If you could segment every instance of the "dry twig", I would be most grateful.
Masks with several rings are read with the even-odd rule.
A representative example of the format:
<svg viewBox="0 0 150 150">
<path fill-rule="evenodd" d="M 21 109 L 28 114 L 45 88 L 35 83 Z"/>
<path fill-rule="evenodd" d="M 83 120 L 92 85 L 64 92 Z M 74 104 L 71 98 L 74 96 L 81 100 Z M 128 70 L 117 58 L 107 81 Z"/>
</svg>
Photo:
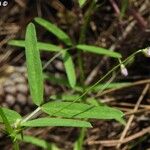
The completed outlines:
<svg viewBox="0 0 150 150">
<path fill-rule="evenodd" d="M 119 141 L 120 141 L 118 145 L 117 143 L 117 149 L 119 149 L 123 140 L 124 140 L 125 135 L 126 137 L 127 132 L 130 127 L 131 123 L 132 122 L 134 118 L 134 114 L 132 114 L 129 118 L 127 123 L 123 131 Z M 149 88 L 149 84 L 147 84 L 143 90 L 142 93 L 139 98 L 133 110 L 135 113 L 137 111 L 140 105 L 140 104 L 142 101 Z"/>
</svg>

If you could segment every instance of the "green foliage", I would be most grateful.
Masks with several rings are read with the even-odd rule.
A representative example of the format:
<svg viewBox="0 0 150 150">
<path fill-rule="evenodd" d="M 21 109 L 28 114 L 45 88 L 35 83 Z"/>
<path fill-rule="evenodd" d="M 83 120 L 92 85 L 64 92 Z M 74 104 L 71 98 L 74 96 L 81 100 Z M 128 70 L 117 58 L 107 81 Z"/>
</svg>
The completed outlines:
<svg viewBox="0 0 150 150">
<path fill-rule="evenodd" d="M 56 52 L 60 52 L 58 51 L 65 50 L 60 47 L 53 44 L 40 42 L 37 42 L 37 45 L 38 49 L 45 51 Z M 11 40 L 11 42 L 10 40 L 8 44 L 13 46 L 24 47 L 25 47 L 25 41 L 23 40 Z"/>
<path fill-rule="evenodd" d="M 13 40 L 8 43 L 11 45 L 17 46 L 25 48 L 26 59 L 28 78 L 30 91 L 33 102 L 38 106 L 36 110 L 24 118 L 21 117 L 17 112 L 3 108 L 1 109 L 0 114 L 0 122 L 5 123 L 8 129 L 16 131 L 14 133 L 20 133 L 17 131 L 22 131 L 23 127 L 29 128 L 32 127 L 60 126 L 75 127 L 84 127 L 82 128 L 92 127 L 90 123 L 86 120 L 91 119 L 114 119 L 118 121 L 123 124 L 125 123 L 123 117 L 123 113 L 117 109 L 109 107 L 100 103 L 95 99 L 86 97 L 84 98 L 86 103 L 81 103 L 83 96 L 90 92 L 96 92 L 101 89 L 107 88 L 111 88 L 125 86 L 117 83 L 106 85 L 104 84 L 97 84 L 102 80 L 113 72 L 119 65 L 116 66 L 97 82 L 93 85 L 89 87 L 83 87 L 83 85 L 79 86 L 77 82 L 75 70 L 75 66 L 71 55 L 69 52 L 72 48 L 76 48 L 79 52 L 88 52 L 116 58 L 121 58 L 121 54 L 111 51 L 107 49 L 95 46 L 82 44 L 78 45 L 71 45 L 73 43 L 68 35 L 63 31 L 55 25 L 48 21 L 42 18 L 35 18 L 35 20 L 38 24 L 42 26 L 54 35 L 60 40 L 64 43 L 66 48 L 62 48 L 56 45 L 48 43 L 38 42 L 37 39 L 35 27 L 33 23 L 30 23 L 27 27 L 26 33 L 25 40 Z M 51 75 L 47 75 L 42 73 L 42 66 L 40 56 L 40 50 L 52 52 L 56 52 L 56 56 L 61 53 L 68 81 L 62 77 L 56 77 Z M 62 84 L 67 87 L 72 88 L 75 93 L 74 94 L 58 94 L 51 97 L 51 99 L 60 100 L 47 103 L 42 105 L 43 101 L 43 89 L 44 91 L 43 82 L 44 79 L 48 79 L 54 84 Z M 23 141 L 32 143 L 40 147 L 48 149 L 51 148 L 52 150 L 52 145 L 46 142 L 36 138 L 24 135 L 22 139 L 20 135 L 15 135 L 15 139 L 16 138 Z M 83 141 L 85 133 L 82 133 L 77 141 L 76 140 L 75 148 L 81 148 Z M 39 112 L 43 112 L 49 115 L 44 118 L 37 118 Z M 80 6 L 84 5 L 85 1 L 80 1 Z M 51 118 L 51 116 L 56 116 L 61 118 Z M 8 124 L 13 122 L 13 128 Z M 77 92 L 83 93 L 81 95 L 76 93 Z M 18 146 L 16 142 L 16 150 Z"/>
<path fill-rule="evenodd" d="M 117 58 L 121 58 L 121 55 L 119 53 L 111 51 L 107 49 L 99 47 L 88 45 L 83 45 L 85 44 L 81 45 L 82 44 L 78 45 L 75 47 L 79 50 L 81 50 L 89 52 L 98 54 L 107 56 Z"/>
<path fill-rule="evenodd" d="M 128 82 L 124 82 L 124 83 L 119 82 L 117 83 L 109 83 L 105 88 L 106 89 L 113 89 L 120 88 L 131 85 L 133 83 Z M 101 84 L 99 84 L 92 89 L 92 91 L 97 92 L 104 88 L 104 85 L 105 87 L 105 83 Z"/>
<path fill-rule="evenodd" d="M 72 44 L 70 37 L 63 31 L 55 25 L 51 23 L 51 22 L 46 20 L 42 18 L 37 17 L 37 18 L 34 19 L 35 21 L 36 22 L 47 30 L 53 34 L 59 39 L 65 43 L 66 45 L 71 46 Z"/>
<path fill-rule="evenodd" d="M 25 40 L 13 40 L 8 43 L 11 45 L 25 48 L 26 59 L 28 78 L 30 91 L 33 102 L 38 106 L 35 110 L 25 117 L 21 117 L 18 113 L 12 110 L 5 108 L 0 107 L 0 123 L 3 123 L 7 132 L 13 140 L 15 150 L 19 149 L 19 145 L 16 140 L 31 143 L 35 145 L 44 149 L 51 150 L 59 150 L 53 143 L 49 143 L 41 139 L 35 137 L 19 134 L 27 128 L 36 127 L 56 126 L 79 127 L 83 127 L 80 133 L 79 137 L 74 146 L 74 150 L 81 150 L 83 145 L 86 128 L 93 126 L 88 122 L 88 119 L 114 119 L 118 121 L 123 124 L 126 124 L 123 118 L 124 114 L 120 110 L 113 108 L 109 107 L 102 103 L 98 100 L 92 97 L 89 98 L 86 94 L 93 92 L 97 92 L 102 91 L 105 89 L 114 88 L 119 88 L 128 86 L 132 83 L 104 83 L 100 84 L 100 82 L 107 78 L 113 72 L 120 67 L 120 64 L 117 65 L 107 73 L 93 85 L 88 86 L 87 88 L 84 84 L 84 80 L 82 85 L 78 84 L 75 70 L 76 70 L 70 51 L 75 48 L 80 54 L 83 52 L 93 53 L 97 55 L 102 55 L 119 59 L 122 57 L 120 53 L 111 51 L 108 49 L 92 45 L 84 44 L 87 28 L 90 22 L 90 18 L 93 14 L 93 10 L 96 10 L 96 0 L 92 0 L 89 7 L 84 13 L 83 20 L 83 26 L 81 26 L 81 33 L 79 33 L 79 42 L 77 42 L 81 44 L 73 45 L 74 43 L 68 34 L 54 24 L 42 18 L 38 17 L 34 19 L 36 23 L 43 27 L 52 34 L 57 37 L 57 39 L 64 43 L 63 48 L 59 46 L 50 43 L 38 42 L 35 27 L 33 23 L 30 23 L 27 27 L 26 33 Z M 59 53 L 63 60 L 67 78 L 59 77 L 43 74 L 42 70 L 42 66 L 40 56 L 40 50 L 56 53 L 55 58 Z M 43 82 L 44 79 L 51 81 L 51 83 L 60 85 L 64 85 L 68 88 L 72 88 L 72 90 L 69 94 L 61 93 L 54 95 L 49 98 L 54 101 L 44 104 L 43 103 L 43 89 L 44 91 Z M 144 49 L 136 52 L 130 56 L 121 63 L 125 65 L 137 54 L 142 51 L 149 56 L 149 49 Z M 123 17 L 127 8 L 128 4 L 128 0 L 123 0 L 121 10 L 121 17 Z M 85 0 L 78 0 L 80 7 L 83 7 L 87 1 Z M 39 118 L 39 114 L 46 113 L 46 118 Z M 84 71 L 82 67 L 82 58 L 80 58 L 81 62 L 81 68 L 80 72 L 83 72 L 84 77 Z M 80 100 L 84 100 L 84 102 Z"/>
<path fill-rule="evenodd" d="M 86 133 L 86 128 L 82 128 L 81 130 L 78 138 L 74 145 L 73 150 L 82 150 L 82 146 L 84 142 L 84 138 Z"/>
<path fill-rule="evenodd" d="M 1 107 L 0 108 L 7 119 L 10 124 L 16 123 L 14 122 L 18 119 L 21 119 L 20 113 L 19 115 L 16 111 L 14 111 L 7 108 Z M 1 115 L 0 117 L 0 121 L 2 124 L 3 120 L 3 118 Z"/>
<path fill-rule="evenodd" d="M 75 88 L 76 83 L 76 79 L 75 68 L 74 63 L 73 63 L 71 55 L 64 49 L 63 49 L 58 46 L 52 44 L 40 42 L 37 42 L 37 48 L 45 51 L 58 52 L 62 51 L 62 57 L 64 61 L 64 64 L 66 72 L 70 87 Z M 122 56 L 119 53 L 110 51 L 110 50 L 99 47 L 88 45 L 78 45 L 75 47 L 79 50 L 82 50 L 86 52 L 86 51 L 89 52 L 98 54 L 107 56 L 116 58 L 120 58 Z M 11 45 L 23 47 L 25 46 L 25 42 L 20 40 L 13 40 L 8 43 Z M 53 78 L 48 78 L 53 82 L 55 81 L 57 82 L 57 78 L 56 80 L 54 78 L 56 77 L 51 77 Z M 61 80 L 60 78 L 60 82 L 58 81 L 59 85 L 63 81 L 67 86 L 67 82 L 64 80 Z M 51 80 L 53 79 L 55 80 Z"/>
<path fill-rule="evenodd" d="M 10 121 L 10 118 L 6 115 L 9 114 L 8 111 L 9 113 L 8 109 L 2 108 L 0 106 L 0 116 L 1 122 L 3 122 L 5 126 L 6 131 L 10 134 L 14 133 L 13 132 L 13 130 L 10 124 L 10 123 L 7 118 L 8 117 Z M 11 121 L 12 121 L 12 120 L 11 119 Z"/>
<path fill-rule="evenodd" d="M 0 118 L 1 122 L 3 122 L 5 126 L 5 131 L 6 129 L 7 135 L 8 133 L 13 143 L 13 149 L 15 150 L 19 150 L 19 145 L 16 139 L 16 129 L 15 131 L 11 125 L 11 123 L 14 123 L 14 119 L 16 122 L 16 120 L 21 118 L 21 116 L 14 111 L 4 108 L 0 107 Z"/>
<path fill-rule="evenodd" d="M 124 114 L 120 111 L 116 109 L 106 106 L 98 106 L 90 105 L 82 103 L 63 102 L 50 102 L 43 105 L 42 106 L 42 110 L 46 113 L 47 113 L 52 116 L 58 116 L 70 118 L 82 118 L 86 119 L 90 118 L 99 119 L 114 119 L 121 122 L 122 123 L 124 123 L 124 120 L 122 119 L 123 115 Z"/>
<path fill-rule="evenodd" d="M 72 58 L 68 52 L 66 51 L 64 51 L 63 54 L 63 59 L 65 68 L 69 82 L 71 87 L 74 88 L 76 84 L 76 77 L 75 71 L 74 67 L 75 69 L 74 64 Z"/>
<path fill-rule="evenodd" d="M 39 49 L 55 51 L 56 52 L 61 48 L 57 46 L 47 43 L 37 42 L 35 28 L 33 24 L 29 24 L 27 28 L 26 37 L 25 43 L 24 41 L 12 41 L 8 44 L 24 47 L 25 45 L 27 62 L 28 74 L 29 82 L 31 95 L 35 104 L 39 106 L 42 103 L 43 99 L 43 79 L 41 63 L 40 58 Z M 57 103 L 53 102 L 46 104 L 42 105 L 42 110 L 46 112 L 51 115 L 58 116 L 60 116 L 70 118 L 83 118 L 110 119 L 115 119 L 119 121 L 123 122 L 122 118 L 123 114 L 118 110 L 105 106 L 96 106 L 79 103 L 74 103 L 75 98 L 72 94 L 72 99 L 70 103 L 65 102 Z M 70 54 L 67 51 L 63 50 L 62 55 L 63 61 L 64 59 L 64 64 L 69 83 L 72 88 L 75 88 L 76 82 L 75 68 Z M 66 41 L 70 40 L 69 36 L 56 26 L 45 20 L 41 18 L 35 18 L 35 21 L 52 33 L 60 39 L 62 40 L 63 37 L 63 41 L 66 45 L 70 45 Z M 82 50 L 93 53 L 105 55 L 111 57 L 120 58 L 121 56 L 120 54 L 116 52 L 112 52 L 106 49 L 94 46 L 88 45 L 78 45 L 75 47 L 79 50 Z M 59 79 L 49 78 L 53 80 L 51 81 L 55 81 L 58 83 Z M 108 111 L 113 113 L 111 113 L 107 114 Z M 64 83 L 68 86 L 65 82 L 65 79 L 63 83 Z M 76 98 L 80 100 L 81 97 Z M 47 108 L 51 106 L 50 110 Z M 58 35 L 57 33 L 62 33 Z M 60 111 L 62 113 L 57 113 Z M 44 78 L 48 78 L 47 76 Z M 25 120 L 24 125 L 26 122 Z M 62 81 L 61 78 L 60 81 Z M 57 112 L 56 114 L 54 113 Z"/>
<path fill-rule="evenodd" d="M 31 127 L 39 127 L 54 126 L 61 126 L 66 127 L 64 126 L 69 127 L 92 127 L 90 123 L 85 121 L 76 120 L 70 119 L 54 118 L 37 118 L 39 119 L 35 119 L 30 121 L 25 122 L 22 124 L 21 124 L 22 126 Z"/>
<path fill-rule="evenodd" d="M 27 27 L 26 35 L 25 40 L 25 49 L 26 59 L 27 67 L 28 79 L 29 83 L 30 91 L 32 98 L 33 102 L 37 105 L 39 106 L 43 101 L 43 81 L 42 66 L 40 58 L 40 53 L 37 44 L 36 32 L 35 29 L 34 24 L 30 23 Z"/>
<path fill-rule="evenodd" d="M 103 105 L 107 106 L 98 100 L 94 98 L 88 98 L 87 101 L 88 104 L 96 106 L 105 106 Z"/>
</svg>

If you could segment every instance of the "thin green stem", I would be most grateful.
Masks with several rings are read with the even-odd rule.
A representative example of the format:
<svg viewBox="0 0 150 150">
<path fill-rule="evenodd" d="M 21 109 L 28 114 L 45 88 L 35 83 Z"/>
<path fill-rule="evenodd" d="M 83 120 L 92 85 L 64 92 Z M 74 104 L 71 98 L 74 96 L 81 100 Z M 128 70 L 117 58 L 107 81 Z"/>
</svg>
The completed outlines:
<svg viewBox="0 0 150 150">
<path fill-rule="evenodd" d="M 64 51 L 64 50 L 61 50 L 61 51 L 57 53 L 44 65 L 43 70 L 47 68 L 49 64 L 62 54 Z M 65 49 L 65 51 L 67 51 L 73 48 L 72 46 L 71 48 L 67 49 Z"/>
<path fill-rule="evenodd" d="M 39 107 L 36 109 L 30 114 L 21 121 L 21 123 L 23 123 L 38 116 L 41 112 L 41 107 Z"/>
<path fill-rule="evenodd" d="M 86 128 L 81 128 L 80 133 L 80 135 L 78 139 L 76 144 L 78 145 L 76 145 L 78 150 L 82 150 L 83 149 L 82 146 L 83 144 L 86 131 Z"/>
<path fill-rule="evenodd" d="M 19 150 L 20 148 L 19 149 L 19 144 L 17 140 L 15 140 L 13 144 L 13 149 L 15 150 Z"/>
</svg>

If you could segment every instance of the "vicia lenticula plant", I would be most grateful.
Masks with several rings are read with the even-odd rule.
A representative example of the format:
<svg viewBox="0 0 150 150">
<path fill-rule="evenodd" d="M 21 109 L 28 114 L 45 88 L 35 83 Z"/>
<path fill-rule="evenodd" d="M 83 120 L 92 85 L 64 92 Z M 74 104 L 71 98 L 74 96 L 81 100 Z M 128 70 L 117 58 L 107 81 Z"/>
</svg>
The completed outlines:
<svg viewBox="0 0 150 150">
<path fill-rule="evenodd" d="M 127 71 L 125 67 L 127 63 L 132 57 L 138 53 L 143 52 L 149 55 L 149 48 L 144 49 L 136 52 L 121 62 L 121 56 L 119 53 L 110 51 L 106 49 L 92 45 L 82 44 L 73 45 L 72 41 L 68 35 L 54 24 L 42 18 L 34 18 L 35 22 L 44 28 L 65 44 L 65 48 L 63 48 L 53 44 L 40 42 L 37 39 L 36 31 L 34 23 L 29 23 L 26 30 L 25 40 L 13 40 L 8 43 L 11 45 L 17 46 L 25 48 L 26 61 L 28 78 L 29 87 L 31 96 L 33 102 L 37 108 L 32 112 L 26 116 L 22 116 L 15 111 L 4 107 L 0 107 L 0 122 L 4 125 L 4 129 L 11 139 L 13 143 L 13 149 L 18 150 L 20 141 L 29 142 L 46 149 L 53 146 L 53 145 L 47 143 L 46 141 L 38 139 L 35 137 L 29 136 L 24 134 L 23 131 L 29 128 L 40 127 L 55 126 L 70 127 L 91 128 L 92 126 L 88 119 L 114 119 L 118 121 L 123 124 L 125 123 L 123 118 L 124 114 L 120 110 L 103 105 L 96 104 L 92 102 L 88 103 L 88 99 L 91 98 L 85 95 L 92 91 L 96 91 L 96 88 L 99 84 L 102 81 L 120 67 L 123 74 L 128 75 Z M 79 88 L 75 71 L 75 66 L 70 52 L 74 47 L 77 51 L 82 52 L 94 53 L 98 55 L 103 55 L 114 58 L 120 61 L 118 65 L 117 65 L 95 83 L 95 84 L 85 88 L 80 87 Z M 40 57 L 41 50 L 56 53 L 55 57 L 51 61 L 58 56 L 62 57 L 67 77 L 65 81 L 65 85 L 76 91 L 80 92 L 80 95 L 68 95 L 62 94 L 60 101 L 50 100 L 49 102 L 45 102 L 43 96 L 44 85 L 44 80 L 48 79 L 52 82 L 57 82 L 59 85 L 63 81 L 53 76 L 49 77 L 43 73 L 43 69 Z M 53 99 L 58 99 L 59 95 L 55 95 L 49 98 Z M 81 141 L 84 136 L 84 132 L 82 132 L 79 140 Z M 40 117 L 42 112 L 47 115 L 44 117 Z M 81 1 L 81 6 L 86 1 Z M 84 96 L 84 102 L 82 99 Z"/>
<path fill-rule="evenodd" d="M 37 42 L 37 39 L 35 27 L 33 23 L 30 23 L 27 27 L 25 41 L 11 41 L 10 44 L 17 45 L 25 47 L 26 60 L 27 68 L 28 79 L 30 92 L 32 99 L 33 103 L 37 106 L 36 110 L 24 117 L 12 110 L 0 106 L 0 122 L 4 124 L 7 134 L 9 134 L 14 144 L 14 149 L 19 149 L 18 140 L 24 140 L 25 135 L 23 134 L 23 130 L 33 127 L 59 126 L 80 127 L 89 128 L 93 126 L 86 120 L 91 118 L 100 119 L 115 119 L 119 122 L 124 123 L 123 117 L 123 113 L 117 109 L 111 108 L 107 106 L 95 106 L 80 102 L 76 103 L 82 98 L 82 95 L 78 97 L 71 102 L 59 101 L 60 102 L 52 101 L 44 104 L 43 95 L 43 82 L 44 78 L 42 70 L 42 66 L 40 58 L 40 49 L 43 49 L 56 52 L 61 52 L 62 57 L 64 60 L 64 64 L 66 71 L 70 87 L 74 88 L 76 84 L 76 77 L 73 62 L 70 54 L 69 53 L 69 48 L 66 50 L 54 45 L 45 43 Z M 34 20 L 46 28 L 48 27 L 50 31 L 63 41 L 67 45 L 70 47 L 72 43 L 69 37 L 63 32 L 55 26 L 47 21 L 41 18 L 37 18 Z M 101 54 L 105 54 L 115 57 L 121 56 L 119 54 L 114 52 L 110 52 L 104 49 L 103 48 L 100 52 L 98 47 L 83 45 L 77 45 L 76 47 L 81 50 L 86 49 L 89 51 L 93 50 L 93 52 L 97 52 Z M 48 117 L 39 118 L 39 113 L 46 113 Z"/>
<path fill-rule="evenodd" d="M 66 44 L 66 48 L 64 49 L 58 46 L 49 43 L 37 42 L 36 30 L 33 22 L 28 24 L 26 32 L 25 41 L 15 40 L 10 41 L 8 44 L 18 46 L 25 47 L 27 70 L 29 85 L 30 92 L 33 102 L 37 107 L 34 111 L 26 116 L 22 116 L 15 111 L 2 107 L 0 107 L 0 122 L 5 125 L 5 130 L 12 140 L 15 149 L 19 149 L 19 145 L 18 141 L 30 142 L 44 148 L 49 145 L 45 143 L 45 141 L 37 139 L 35 137 L 24 135 L 23 131 L 29 128 L 38 127 L 54 126 L 79 127 L 88 128 L 92 126 L 88 119 L 114 119 L 124 124 L 123 115 L 121 111 L 114 108 L 109 107 L 105 105 L 98 105 L 88 104 L 85 102 L 83 103 L 81 99 L 105 78 L 122 65 L 124 64 L 137 53 L 142 52 L 149 54 L 149 48 L 144 49 L 136 52 L 120 63 L 111 70 L 103 77 L 99 80 L 93 85 L 86 89 L 85 92 L 78 96 L 74 96 L 70 97 L 71 101 L 67 101 L 67 97 L 63 97 L 61 101 L 51 101 L 45 104 L 43 97 L 43 85 L 44 77 L 42 70 L 42 65 L 40 57 L 40 50 L 46 50 L 44 51 L 54 52 L 62 56 L 64 63 L 69 84 L 71 88 L 79 90 L 76 85 L 77 80 L 76 79 L 74 64 L 71 56 L 69 52 L 73 46 L 74 47 L 79 51 L 83 50 L 84 51 L 98 54 L 116 58 L 120 60 L 121 56 L 119 53 L 109 51 L 106 49 L 94 46 L 82 44 L 77 45 L 73 45 L 71 40 L 67 34 L 53 24 L 41 18 L 35 18 L 36 22 L 52 33 Z M 40 113 L 45 113 L 48 115 L 45 117 L 38 117 Z M 66 98 L 66 102 L 64 99 Z"/>
</svg>

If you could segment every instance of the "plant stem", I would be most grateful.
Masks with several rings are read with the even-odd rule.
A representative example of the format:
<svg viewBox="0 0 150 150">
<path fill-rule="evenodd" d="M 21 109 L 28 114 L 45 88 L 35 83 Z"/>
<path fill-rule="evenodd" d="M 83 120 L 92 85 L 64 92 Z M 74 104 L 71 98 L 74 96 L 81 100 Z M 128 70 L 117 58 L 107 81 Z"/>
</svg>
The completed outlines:
<svg viewBox="0 0 150 150">
<path fill-rule="evenodd" d="M 36 109 L 30 114 L 21 121 L 21 123 L 23 123 L 38 116 L 41 111 L 41 108 L 39 107 Z"/>
<path fill-rule="evenodd" d="M 15 141 L 13 144 L 13 149 L 15 150 L 19 150 L 20 148 L 19 149 L 19 145 L 18 141 Z"/>
<path fill-rule="evenodd" d="M 80 150 L 84 149 L 82 147 L 83 144 L 86 131 L 86 128 L 82 128 L 80 131 L 80 136 L 78 140 L 78 149 Z"/>
</svg>

